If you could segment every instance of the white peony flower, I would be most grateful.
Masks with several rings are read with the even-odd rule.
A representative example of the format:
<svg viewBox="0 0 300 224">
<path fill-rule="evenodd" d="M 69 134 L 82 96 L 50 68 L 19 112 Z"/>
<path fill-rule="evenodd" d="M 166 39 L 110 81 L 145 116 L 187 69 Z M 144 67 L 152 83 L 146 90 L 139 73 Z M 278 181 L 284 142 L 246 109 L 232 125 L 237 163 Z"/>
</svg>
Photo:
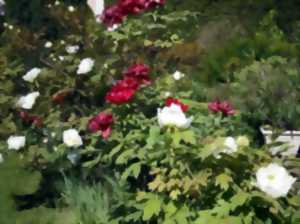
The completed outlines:
<svg viewBox="0 0 300 224">
<path fill-rule="evenodd" d="M 64 61 L 65 57 L 64 56 L 60 56 L 58 57 L 60 61 Z"/>
<path fill-rule="evenodd" d="M 40 94 L 39 92 L 34 92 L 30 93 L 25 96 L 20 97 L 16 104 L 17 107 L 20 107 L 24 109 L 32 109 L 33 105 L 34 105 L 37 98 L 38 96 L 39 98 Z"/>
<path fill-rule="evenodd" d="M 0 162 L 1 164 L 4 160 L 3 156 L 0 152 Z"/>
<path fill-rule="evenodd" d="M 26 140 L 25 136 L 11 136 L 7 139 L 8 149 L 17 150 L 18 150 L 24 147 L 26 142 Z"/>
<path fill-rule="evenodd" d="M 46 47 L 44 48 L 51 48 L 53 45 L 53 43 L 49 41 L 47 41 L 44 46 Z"/>
<path fill-rule="evenodd" d="M 81 138 L 77 130 L 75 129 L 70 129 L 63 132 L 63 141 L 67 146 L 72 147 L 77 147 L 82 145 L 83 143 Z"/>
<path fill-rule="evenodd" d="M 41 69 L 39 68 L 33 68 L 30 70 L 22 77 L 23 79 L 24 80 L 28 82 L 31 82 L 32 83 L 38 76 L 41 72 Z"/>
<path fill-rule="evenodd" d="M 232 137 L 227 137 L 224 142 L 224 145 L 226 148 L 222 150 L 222 152 L 227 154 L 231 154 L 237 151 L 238 150 L 238 146 L 235 139 Z"/>
<path fill-rule="evenodd" d="M 158 111 L 157 115 L 158 119 L 158 122 L 161 127 L 166 126 L 175 126 L 179 128 L 185 128 L 189 127 L 193 119 L 193 117 L 187 118 L 179 105 L 173 104 L 171 106 L 167 107 L 167 106 L 162 109 L 159 108 Z"/>
<path fill-rule="evenodd" d="M 165 98 L 167 98 L 171 96 L 171 92 L 168 92 L 168 91 L 164 93 Z"/>
<path fill-rule="evenodd" d="M 84 74 L 89 73 L 92 69 L 94 65 L 94 60 L 90 58 L 86 58 L 82 60 L 81 61 L 78 67 L 77 74 Z"/>
<path fill-rule="evenodd" d="M 179 80 L 185 76 L 185 74 L 180 72 L 181 71 L 177 71 L 173 74 L 173 78 L 178 81 Z"/>
<path fill-rule="evenodd" d="M 79 46 L 77 45 L 69 45 L 67 46 L 66 47 L 66 52 L 69 54 L 74 54 L 78 52 L 79 48 Z"/>
<path fill-rule="evenodd" d="M 75 7 L 73 6 L 69 6 L 68 9 L 69 12 L 74 12 L 75 11 Z"/>
<path fill-rule="evenodd" d="M 296 178 L 295 178 L 290 175 L 289 174 L 285 168 L 275 163 L 272 163 L 268 165 L 268 166 L 260 168 L 256 173 L 256 184 L 258 188 L 267 194 L 274 198 L 282 197 L 287 195 L 290 189 L 296 180 Z"/>
<path fill-rule="evenodd" d="M 90 8 L 93 12 L 96 17 L 98 17 L 103 13 L 104 9 L 104 0 L 87 0 L 87 3 Z"/>
</svg>

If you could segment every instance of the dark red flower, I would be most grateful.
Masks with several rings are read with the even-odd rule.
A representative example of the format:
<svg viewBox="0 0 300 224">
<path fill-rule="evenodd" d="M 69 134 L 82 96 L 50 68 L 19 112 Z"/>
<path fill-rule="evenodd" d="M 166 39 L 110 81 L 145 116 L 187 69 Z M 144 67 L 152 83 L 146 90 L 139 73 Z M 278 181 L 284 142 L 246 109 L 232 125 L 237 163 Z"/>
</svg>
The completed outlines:
<svg viewBox="0 0 300 224">
<path fill-rule="evenodd" d="M 23 122 L 24 122 L 28 124 L 32 124 L 38 127 L 41 127 L 43 124 L 43 119 L 40 117 L 36 115 L 31 115 L 27 112 L 25 111 L 21 111 L 20 110 L 19 115 Z"/>
<path fill-rule="evenodd" d="M 62 90 L 63 91 L 59 91 L 52 96 L 51 98 L 54 103 L 61 104 L 64 102 L 65 98 L 69 93 L 68 91 Z"/>
<path fill-rule="evenodd" d="M 220 112 L 221 113 L 225 116 L 235 115 L 233 114 L 235 114 L 235 110 L 234 110 L 232 105 L 227 101 L 220 102 L 218 99 L 217 101 L 211 102 L 208 105 L 208 109 L 213 112 L 216 113 Z"/>
<path fill-rule="evenodd" d="M 111 6 L 105 9 L 103 13 L 100 17 L 100 18 L 105 25 L 109 27 L 112 27 L 113 25 L 122 23 L 123 19 L 126 15 L 127 14 L 124 14 L 122 9 L 120 5 L 118 4 Z"/>
<path fill-rule="evenodd" d="M 122 10 L 124 14 L 128 15 L 129 14 L 138 14 L 145 10 L 147 7 L 147 0 L 120 0 L 119 3 L 118 3 Z"/>
<path fill-rule="evenodd" d="M 220 102 L 219 101 L 216 101 L 208 103 L 208 109 L 213 112 L 215 113 L 219 112 L 219 106 Z"/>
<path fill-rule="evenodd" d="M 147 0 L 146 7 L 148 9 L 158 6 L 163 6 L 165 4 L 165 0 Z"/>
<path fill-rule="evenodd" d="M 96 117 L 94 117 L 90 119 L 88 123 L 88 129 L 93 133 L 97 132 L 98 130 L 99 132 L 99 125 L 96 119 L 94 118 Z"/>
<path fill-rule="evenodd" d="M 133 78 L 137 80 L 139 84 L 149 85 L 151 82 L 149 75 L 150 69 L 148 65 L 144 64 L 140 63 L 142 64 L 135 64 L 128 68 L 127 71 L 124 72 L 123 75 L 126 78 Z"/>
<path fill-rule="evenodd" d="M 100 112 L 98 115 L 90 119 L 90 120 L 88 123 L 88 129 L 92 132 L 94 133 L 98 131 L 101 131 L 101 134 L 104 139 L 106 139 L 110 136 L 111 132 L 111 126 L 113 123 L 113 117 L 112 113 L 110 113 Z"/>
<path fill-rule="evenodd" d="M 32 124 L 38 127 L 41 127 L 43 124 L 43 119 L 40 117 L 36 116 L 32 116 L 31 119 Z"/>
<path fill-rule="evenodd" d="M 170 97 L 168 97 L 165 102 L 166 106 L 168 106 L 168 107 L 172 105 L 172 104 L 176 104 L 176 105 L 180 106 L 182 111 L 185 112 L 188 110 L 189 106 L 184 104 L 177 99 Z"/>
<path fill-rule="evenodd" d="M 25 122 L 27 123 L 30 122 L 30 117 L 28 112 L 24 111 L 20 111 L 19 113 L 19 117 Z"/>
<path fill-rule="evenodd" d="M 128 102 L 134 95 L 138 87 L 139 86 L 137 81 L 134 79 L 129 77 L 122 80 L 119 80 L 111 89 L 106 95 L 105 99 L 108 102 L 116 104 L 122 104 Z"/>
<path fill-rule="evenodd" d="M 220 109 L 223 114 L 224 115 L 229 116 L 234 114 L 235 112 L 232 105 L 227 101 L 223 101 L 225 102 L 221 102 L 219 106 Z"/>
</svg>

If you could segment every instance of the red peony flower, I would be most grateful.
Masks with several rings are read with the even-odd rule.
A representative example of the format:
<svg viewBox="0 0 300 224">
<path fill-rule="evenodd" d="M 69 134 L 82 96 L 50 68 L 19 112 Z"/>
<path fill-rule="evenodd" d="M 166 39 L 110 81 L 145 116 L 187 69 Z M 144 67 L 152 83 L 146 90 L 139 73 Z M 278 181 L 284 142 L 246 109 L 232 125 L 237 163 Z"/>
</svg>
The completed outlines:
<svg viewBox="0 0 300 224">
<path fill-rule="evenodd" d="M 41 127 L 43 124 L 43 119 L 40 117 L 36 116 L 32 116 L 31 119 L 32 124 L 38 127 Z"/>
<path fill-rule="evenodd" d="M 219 105 L 220 110 L 223 114 L 224 115 L 229 116 L 234 114 L 235 112 L 232 105 L 227 101 L 223 101 L 225 102 L 221 102 Z"/>
<path fill-rule="evenodd" d="M 208 105 L 208 109 L 213 112 L 215 113 L 219 112 L 219 106 L 220 102 L 218 101 L 213 101 L 215 102 L 210 102 Z"/>
<path fill-rule="evenodd" d="M 138 14 L 145 10 L 147 7 L 147 0 L 120 0 L 119 3 L 120 6 L 124 14 L 128 15 L 129 14 Z"/>
<path fill-rule="evenodd" d="M 105 25 L 109 27 L 112 27 L 113 25 L 122 23 L 123 19 L 123 18 L 127 15 L 123 13 L 123 10 L 119 4 L 108 7 L 108 8 L 105 9 L 103 13 L 100 17 L 100 18 Z"/>
<path fill-rule="evenodd" d="M 123 73 L 123 74 L 125 78 L 133 78 L 137 80 L 139 84 L 142 84 L 149 85 L 151 82 L 149 75 L 150 69 L 148 65 L 144 64 L 135 64 L 133 65 L 127 69 L 127 71 Z"/>
<path fill-rule="evenodd" d="M 172 104 L 176 104 L 176 105 L 180 106 L 182 111 L 185 112 L 188 110 L 189 106 L 184 104 L 177 99 L 170 97 L 168 97 L 165 102 L 166 106 L 168 106 L 168 107 L 172 105 Z"/>
<path fill-rule="evenodd" d="M 108 102 L 116 104 L 122 104 L 128 102 L 134 95 L 139 86 L 137 81 L 135 79 L 127 77 L 127 78 L 118 81 L 111 89 L 106 95 L 105 99 Z"/>
<path fill-rule="evenodd" d="M 165 0 L 147 0 L 146 7 L 148 9 L 158 6 L 163 6 L 165 4 Z"/>
<path fill-rule="evenodd" d="M 113 117 L 112 113 L 110 113 L 100 112 L 98 115 L 90 119 L 90 120 L 88 123 L 88 129 L 92 132 L 94 133 L 98 131 L 101 131 L 101 134 L 104 139 L 106 139 L 110 136 L 111 132 L 111 126 L 113 122 Z"/>
<path fill-rule="evenodd" d="M 52 96 L 51 99 L 54 103 L 61 104 L 64 102 L 65 98 L 69 93 L 70 92 L 66 91 L 62 90 L 63 91 L 59 91 Z"/>
<path fill-rule="evenodd" d="M 19 112 L 19 116 L 23 121 L 24 122 L 30 124 L 32 124 L 38 127 L 41 127 L 43 124 L 43 119 L 40 117 L 36 115 L 31 115 L 27 112 L 25 111 L 21 111 Z"/>
<path fill-rule="evenodd" d="M 208 109 L 213 112 L 216 113 L 221 112 L 224 116 L 228 116 L 236 114 L 235 113 L 235 112 L 232 105 L 227 101 L 225 101 L 221 102 L 217 100 L 218 101 L 210 102 L 208 105 Z"/>
</svg>

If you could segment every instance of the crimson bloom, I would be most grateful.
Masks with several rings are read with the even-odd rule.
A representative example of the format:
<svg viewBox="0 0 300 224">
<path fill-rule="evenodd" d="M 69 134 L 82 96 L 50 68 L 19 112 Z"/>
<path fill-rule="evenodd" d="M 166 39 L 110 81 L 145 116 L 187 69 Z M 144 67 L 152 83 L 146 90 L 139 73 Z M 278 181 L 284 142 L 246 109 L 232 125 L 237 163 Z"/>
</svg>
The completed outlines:
<svg viewBox="0 0 300 224">
<path fill-rule="evenodd" d="M 124 14 L 123 10 L 119 4 L 117 4 L 112 6 L 111 6 L 107 8 L 103 11 L 103 13 L 100 17 L 100 18 L 105 25 L 109 27 L 111 27 L 116 24 L 121 24 L 123 20 L 123 18 L 127 15 L 125 14 Z"/>
<path fill-rule="evenodd" d="M 112 131 L 111 126 L 113 123 L 114 122 L 112 113 L 110 113 L 100 112 L 99 114 L 89 120 L 88 125 L 88 129 L 93 133 L 98 132 L 96 131 L 101 131 L 101 134 L 104 139 L 106 139 L 110 136 L 111 132 Z"/>
<path fill-rule="evenodd" d="M 208 109 L 213 112 L 216 113 L 221 112 L 224 116 L 228 116 L 233 115 L 235 114 L 235 110 L 234 110 L 232 105 L 227 101 L 220 102 L 218 99 L 217 101 L 211 102 L 208 105 Z"/>
<path fill-rule="evenodd" d="M 177 99 L 170 97 L 168 97 L 165 102 L 166 106 L 168 106 L 168 107 L 172 105 L 172 104 L 176 104 L 176 105 L 180 106 L 182 111 L 185 112 L 188 110 L 189 106 L 184 104 Z"/>
<path fill-rule="evenodd" d="M 106 95 L 105 97 L 106 101 L 115 104 L 122 104 L 128 102 L 134 95 L 139 86 L 138 82 L 134 79 L 129 77 L 122 80 L 119 80 L 111 89 Z"/>
<path fill-rule="evenodd" d="M 138 14 L 145 10 L 147 7 L 147 0 L 120 0 L 119 3 L 120 6 L 124 14 L 128 15 L 129 14 Z"/>
<path fill-rule="evenodd" d="M 135 64 L 128 68 L 127 71 L 124 72 L 123 75 L 125 78 L 130 77 L 128 78 L 133 78 L 137 80 L 139 84 L 142 84 L 149 85 L 151 82 L 149 75 L 150 69 L 148 65 L 141 63 L 139 64 Z"/>
<path fill-rule="evenodd" d="M 24 111 L 20 111 L 19 113 L 19 117 L 21 118 L 23 122 L 30 124 L 32 124 L 38 127 L 41 127 L 43 124 L 43 119 L 40 117 L 36 115 L 30 115 L 28 112 Z"/>
</svg>

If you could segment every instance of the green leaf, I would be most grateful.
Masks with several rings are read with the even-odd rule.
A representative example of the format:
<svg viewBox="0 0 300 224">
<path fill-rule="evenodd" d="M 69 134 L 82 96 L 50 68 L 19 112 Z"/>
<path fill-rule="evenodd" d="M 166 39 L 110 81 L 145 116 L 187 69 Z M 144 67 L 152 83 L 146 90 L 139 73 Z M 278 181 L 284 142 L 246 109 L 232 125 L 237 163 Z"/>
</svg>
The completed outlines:
<svg viewBox="0 0 300 224">
<path fill-rule="evenodd" d="M 136 179 L 139 175 L 141 170 L 141 167 L 142 163 L 140 162 L 136 162 L 138 163 L 135 163 L 129 166 L 123 173 L 121 177 L 122 180 L 126 180 L 129 176 L 134 176 Z"/>
<path fill-rule="evenodd" d="M 130 158 L 132 158 L 134 155 L 135 151 L 134 149 L 130 149 L 128 150 L 127 150 L 122 153 L 121 154 L 117 159 L 116 162 L 116 164 L 126 164 Z"/>
<path fill-rule="evenodd" d="M 226 191 L 227 189 L 228 191 L 229 185 L 232 181 L 233 181 L 231 177 L 224 173 L 219 175 L 216 178 L 216 185 L 219 186 L 220 186 L 220 188 Z"/>
<path fill-rule="evenodd" d="M 161 202 L 157 195 L 156 197 L 155 194 L 152 198 L 145 203 L 143 213 L 143 220 L 146 221 L 150 220 L 154 215 L 158 216 L 160 212 L 161 208 Z"/>
<path fill-rule="evenodd" d="M 195 133 L 191 130 L 187 130 L 185 131 L 184 131 L 180 134 L 182 135 L 181 137 L 184 142 L 187 143 L 194 144 L 192 145 L 196 144 L 196 140 Z"/>
</svg>

